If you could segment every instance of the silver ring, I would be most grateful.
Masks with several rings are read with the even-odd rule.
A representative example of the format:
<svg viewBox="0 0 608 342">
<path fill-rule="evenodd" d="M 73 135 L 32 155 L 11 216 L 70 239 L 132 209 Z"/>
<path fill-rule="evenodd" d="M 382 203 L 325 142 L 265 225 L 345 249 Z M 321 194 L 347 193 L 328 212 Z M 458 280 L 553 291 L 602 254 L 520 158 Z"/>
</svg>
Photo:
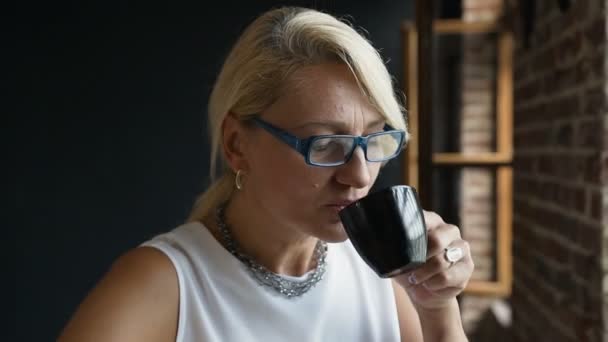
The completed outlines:
<svg viewBox="0 0 608 342">
<path fill-rule="evenodd" d="M 459 261 L 464 256 L 463 249 L 459 247 L 449 247 L 444 249 L 445 251 L 444 256 L 446 260 L 450 263 L 450 267 L 455 263 Z"/>
</svg>

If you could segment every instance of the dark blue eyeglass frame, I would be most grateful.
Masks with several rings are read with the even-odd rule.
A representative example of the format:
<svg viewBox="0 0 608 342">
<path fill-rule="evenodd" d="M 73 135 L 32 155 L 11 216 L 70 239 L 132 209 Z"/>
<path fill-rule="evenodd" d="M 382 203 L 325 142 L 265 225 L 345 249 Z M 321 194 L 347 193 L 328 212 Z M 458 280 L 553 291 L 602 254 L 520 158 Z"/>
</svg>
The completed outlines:
<svg viewBox="0 0 608 342">
<path fill-rule="evenodd" d="M 372 162 L 381 162 L 389 160 L 398 156 L 404 146 L 405 135 L 405 131 L 395 129 L 386 123 L 382 132 L 374 133 L 365 136 L 343 135 L 315 135 L 302 139 L 300 139 L 293 135 L 257 117 L 251 120 L 259 126 L 303 155 L 307 164 L 315 166 L 328 167 L 342 165 L 349 161 L 359 145 L 363 150 L 366 160 Z M 346 155 L 343 161 L 329 164 L 325 163 L 323 164 L 315 163 L 310 161 L 310 147 L 314 141 L 320 138 L 328 138 L 331 137 L 347 137 L 354 138 L 354 142 L 352 150 L 348 155 Z M 394 134 L 398 132 L 399 136 L 398 149 L 394 154 L 380 160 L 369 160 L 367 154 L 367 145 L 369 138 L 390 132 Z"/>
</svg>

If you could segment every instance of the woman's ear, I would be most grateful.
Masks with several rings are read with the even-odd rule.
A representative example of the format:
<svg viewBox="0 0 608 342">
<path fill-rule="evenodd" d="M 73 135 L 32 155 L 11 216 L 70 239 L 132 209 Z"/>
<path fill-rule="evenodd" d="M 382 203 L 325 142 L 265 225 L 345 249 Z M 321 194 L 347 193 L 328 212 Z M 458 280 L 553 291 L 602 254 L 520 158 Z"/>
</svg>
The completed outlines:
<svg viewBox="0 0 608 342">
<path fill-rule="evenodd" d="M 247 159 L 246 147 L 247 133 L 245 125 L 233 113 L 229 112 L 224 118 L 222 125 L 222 148 L 228 164 L 232 170 L 236 171 L 240 170 L 247 171 L 249 166 Z"/>
</svg>

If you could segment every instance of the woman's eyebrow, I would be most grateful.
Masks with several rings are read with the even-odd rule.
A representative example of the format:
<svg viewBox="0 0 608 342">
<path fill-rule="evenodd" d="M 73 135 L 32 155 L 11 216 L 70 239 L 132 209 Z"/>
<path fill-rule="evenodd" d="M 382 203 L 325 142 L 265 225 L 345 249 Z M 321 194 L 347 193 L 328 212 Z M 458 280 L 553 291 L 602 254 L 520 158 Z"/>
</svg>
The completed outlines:
<svg viewBox="0 0 608 342">
<path fill-rule="evenodd" d="M 348 128 L 343 121 L 311 121 L 292 127 L 292 129 L 299 129 L 312 127 L 316 127 L 331 128 L 337 131 L 343 131 Z M 386 121 L 385 119 L 377 119 L 367 124 L 366 129 L 368 129 L 384 125 Z"/>
</svg>

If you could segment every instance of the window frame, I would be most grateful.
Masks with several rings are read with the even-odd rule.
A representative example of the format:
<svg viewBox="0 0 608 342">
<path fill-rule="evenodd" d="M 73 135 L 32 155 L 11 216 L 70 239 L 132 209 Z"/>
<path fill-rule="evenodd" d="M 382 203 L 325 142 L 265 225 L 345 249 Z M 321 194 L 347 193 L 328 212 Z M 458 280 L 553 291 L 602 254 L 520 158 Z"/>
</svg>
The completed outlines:
<svg viewBox="0 0 608 342">
<path fill-rule="evenodd" d="M 405 95 L 408 101 L 408 120 L 411 137 L 403 157 L 403 179 L 405 183 L 418 188 L 421 173 L 431 172 L 433 168 L 463 168 L 468 166 L 485 167 L 496 170 L 496 242 L 496 279 L 487 281 L 471 280 L 464 293 L 501 297 L 508 297 L 512 291 L 512 259 L 513 171 L 512 167 L 513 157 L 513 33 L 495 22 L 466 22 L 457 19 L 433 20 L 433 34 L 496 33 L 498 38 L 497 46 L 496 141 L 496 152 L 474 153 L 433 153 L 431 158 L 419 158 L 420 144 L 429 144 L 432 136 L 420 137 L 420 120 L 418 112 L 418 104 L 422 96 L 418 86 L 418 35 L 415 23 L 405 21 L 402 26 L 403 62 Z M 432 196 L 421 192 L 420 196 Z"/>
</svg>

